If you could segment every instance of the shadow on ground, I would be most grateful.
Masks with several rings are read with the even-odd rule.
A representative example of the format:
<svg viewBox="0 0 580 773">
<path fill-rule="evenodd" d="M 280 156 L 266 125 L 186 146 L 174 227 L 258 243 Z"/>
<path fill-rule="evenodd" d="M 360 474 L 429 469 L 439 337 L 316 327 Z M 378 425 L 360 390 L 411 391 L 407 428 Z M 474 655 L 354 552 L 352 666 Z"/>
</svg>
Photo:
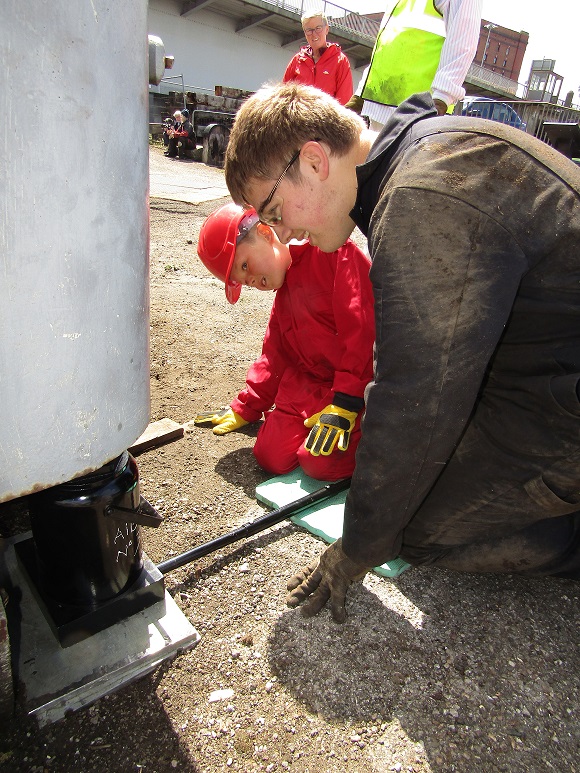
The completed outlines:
<svg viewBox="0 0 580 773">
<path fill-rule="evenodd" d="M 333 623 L 327 608 L 317 617 L 306 621 L 297 610 L 288 611 L 277 620 L 270 639 L 269 658 L 280 680 L 308 709 L 329 721 L 391 723 L 394 718 L 410 739 L 424 747 L 434 769 L 472 771 L 504 771 L 578 770 L 578 760 L 559 752 L 557 738 L 574 737 L 580 742 L 575 716 L 579 697 L 580 651 L 578 647 L 578 584 L 567 580 L 530 580 L 509 576 L 467 575 L 443 571 L 413 569 L 395 581 L 371 579 L 372 588 L 382 591 L 383 599 L 360 583 L 351 588 L 348 605 L 350 614 L 344 626 Z M 419 613 L 420 625 L 397 614 L 397 598 L 400 593 L 413 602 Z M 548 747 L 551 765 L 545 764 Z"/>
</svg>

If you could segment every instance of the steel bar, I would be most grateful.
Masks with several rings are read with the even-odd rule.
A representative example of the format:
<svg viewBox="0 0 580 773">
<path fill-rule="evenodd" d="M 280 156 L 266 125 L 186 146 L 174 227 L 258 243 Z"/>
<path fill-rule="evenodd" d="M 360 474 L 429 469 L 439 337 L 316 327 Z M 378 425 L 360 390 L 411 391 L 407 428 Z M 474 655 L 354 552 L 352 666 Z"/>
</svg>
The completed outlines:
<svg viewBox="0 0 580 773">
<path fill-rule="evenodd" d="M 309 494 L 299 499 L 254 520 L 230 532 L 183 553 L 161 562 L 156 568 L 164 575 L 197 559 L 230 544 L 260 532 L 294 515 L 313 504 L 328 499 L 349 487 L 351 479 L 347 478 L 339 481 L 329 483 Z"/>
</svg>

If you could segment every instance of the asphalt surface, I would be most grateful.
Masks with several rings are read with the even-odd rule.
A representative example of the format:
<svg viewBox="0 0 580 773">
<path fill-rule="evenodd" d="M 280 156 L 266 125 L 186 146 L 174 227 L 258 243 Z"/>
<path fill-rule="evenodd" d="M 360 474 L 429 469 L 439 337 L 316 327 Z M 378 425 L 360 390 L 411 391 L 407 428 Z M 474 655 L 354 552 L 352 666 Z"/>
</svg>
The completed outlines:
<svg viewBox="0 0 580 773">
<path fill-rule="evenodd" d="M 150 175 L 150 197 L 187 202 L 193 204 L 222 198 L 229 195 L 222 169 L 208 166 L 190 159 L 169 158 L 163 155 L 163 151 L 157 147 L 150 146 L 149 151 Z"/>
</svg>

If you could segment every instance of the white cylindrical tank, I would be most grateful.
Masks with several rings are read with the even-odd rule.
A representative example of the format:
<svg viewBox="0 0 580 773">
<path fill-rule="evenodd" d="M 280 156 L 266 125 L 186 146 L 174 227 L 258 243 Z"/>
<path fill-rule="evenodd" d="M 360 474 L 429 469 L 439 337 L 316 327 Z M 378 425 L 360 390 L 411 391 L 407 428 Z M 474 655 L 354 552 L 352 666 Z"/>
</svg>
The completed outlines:
<svg viewBox="0 0 580 773">
<path fill-rule="evenodd" d="M 0 502 L 55 485 L 95 470 L 120 454 L 140 436 L 149 422 L 148 80 L 147 0 L 132 0 L 128 2 L 51 0 L 3 0 L 0 27 L 1 78 L 0 83 L 0 384 Z"/>
</svg>

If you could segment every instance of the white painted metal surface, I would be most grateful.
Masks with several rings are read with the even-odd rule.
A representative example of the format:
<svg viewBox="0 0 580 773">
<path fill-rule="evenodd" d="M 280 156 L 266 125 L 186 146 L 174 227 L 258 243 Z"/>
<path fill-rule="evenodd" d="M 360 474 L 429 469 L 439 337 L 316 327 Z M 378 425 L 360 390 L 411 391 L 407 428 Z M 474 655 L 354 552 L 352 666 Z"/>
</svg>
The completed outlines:
<svg viewBox="0 0 580 773">
<path fill-rule="evenodd" d="M 0 180 L 0 502 L 65 481 L 100 467 L 126 449 L 141 435 L 149 421 L 148 174 L 148 54 L 146 0 L 112 4 L 106 0 L 68 1 L 3 0 L 0 30 L 0 52 L 4 72 L 0 84 Z"/>
<path fill-rule="evenodd" d="M 14 624 L 18 629 L 18 677 L 25 688 L 25 708 L 28 715 L 37 719 L 40 727 L 62 719 L 69 712 L 83 708 L 153 670 L 163 662 L 195 646 L 200 640 L 200 635 L 187 619 L 167 591 L 163 600 L 105 629 L 70 647 L 62 648 L 53 633 L 18 561 L 14 548 L 16 542 L 31 537 L 28 533 L 0 543 L 0 581 L 16 589 L 10 603 L 16 605 L 13 616 Z M 144 554 L 145 566 L 150 562 Z"/>
<path fill-rule="evenodd" d="M 251 91 L 258 89 L 265 82 L 281 80 L 291 58 L 306 41 L 300 37 L 293 45 L 281 46 L 281 36 L 258 25 L 237 32 L 235 18 L 212 11 L 212 4 L 202 5 L 191 15 L 184 18 L 180 15 L 182 4 L 171 0 L 149 0 L 148 15 L 148 32 L 162 39 L 166 50 L 175 56 L 175 63 L 170 75 L 183 74 L 187 91 L 205 90 L 213 95 L 215 86 L 219 85 Z M 158 92 L 179 91 L 182 83 L 175 81 L 149 89 Z M 353 69 L 353 81 L 356 87 L 364 68 Z M 299 10 L 300 0 L 294 9 Z M 334 40 L 331 32 L 329 40 Z"/>
</svg>

